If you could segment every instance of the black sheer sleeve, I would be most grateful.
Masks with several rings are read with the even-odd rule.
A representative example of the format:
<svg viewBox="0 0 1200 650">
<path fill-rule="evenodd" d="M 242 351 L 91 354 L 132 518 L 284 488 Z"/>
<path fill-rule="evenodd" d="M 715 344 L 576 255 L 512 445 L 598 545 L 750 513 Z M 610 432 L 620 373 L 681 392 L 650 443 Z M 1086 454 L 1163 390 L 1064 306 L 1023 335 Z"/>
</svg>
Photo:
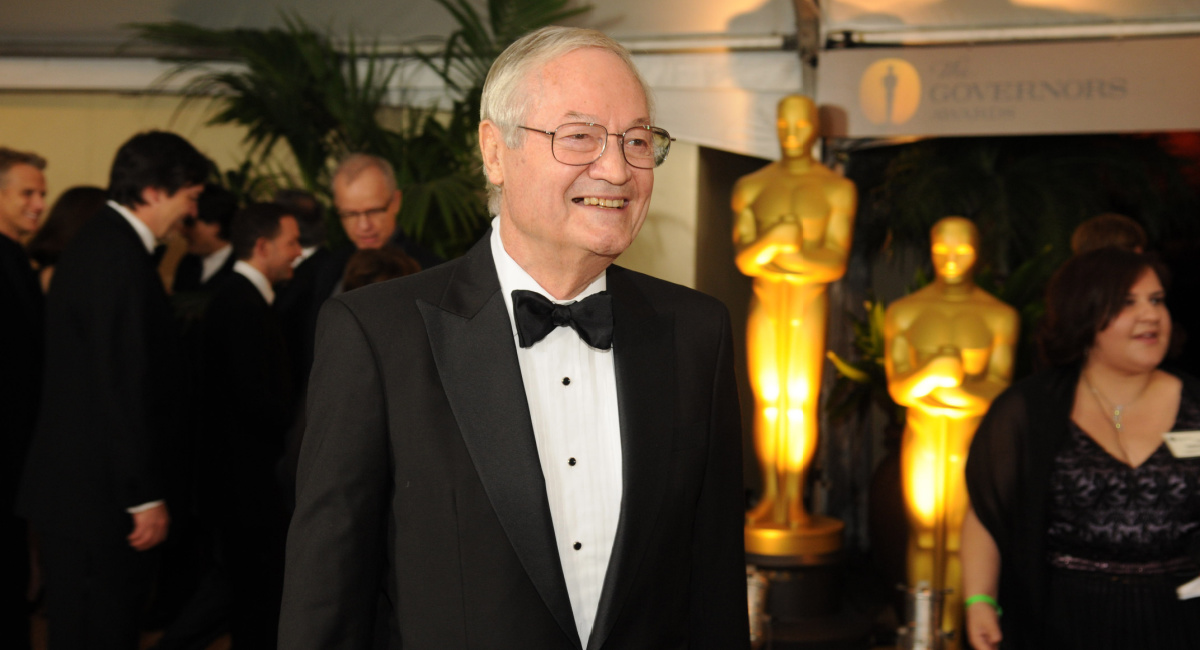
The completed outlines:
<svg viewBox="0 0 1200 650">
<path fill-rule="evenodd" d="M 1012 542 L 1011 523 L 1017 506 L 1019 473 L 1019 463 L 1025 441 L 1029 435 L 1028 409 L 1020 386 L 1013 386 L 996 398 L 979 427 L 971 444 L 965 471 L 967 487 L 971 503 L 978 517 L 1003 552 Z"/>
</svg>

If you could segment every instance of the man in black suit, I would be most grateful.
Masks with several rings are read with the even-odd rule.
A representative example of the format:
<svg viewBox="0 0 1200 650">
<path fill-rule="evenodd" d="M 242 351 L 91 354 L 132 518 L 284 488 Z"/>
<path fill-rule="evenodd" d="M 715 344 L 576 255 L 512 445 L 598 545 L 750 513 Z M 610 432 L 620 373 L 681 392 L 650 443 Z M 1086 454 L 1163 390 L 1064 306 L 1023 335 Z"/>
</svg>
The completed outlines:
<svg viewBox="0 0 1200 650">
<path fill-rule="evenodd" d="M 176 336 L 166 293 L 156 269 L 155 243 L 185 217 L 193 214 L 211 163 L 182 138 L 167 132 L 145 132 L 121 146 L 111 168 L 108 206 L 83 226 L 61 256 L 46 306 L 46 354 L 43 402 L 21 485 L 18 510 L 36 527 L 41 539 L 50 650 L 137 648 L 139 610 L 144 603 L 156 546 L 167 536 L 169 519 L 164 480 L 174 469 L 162 452 L 179 416 Z"/>
<path fill-rule="evenodd" d="M 45 205 L 46 188 L 43 172 L 45 160 L 38 155 L 0 147 L 0 313 L 0 343 L 3 347 L 0 374 L 0 470 L 0 545 L 10 550 L 0 553 L 0 645 L 10 648 L 29 649 L 29 606 L 26 595 L 29 578 L 28 536 L 25 522 L 13 513 L 17 485 L 28 444 L 35 427 L 42 378 L 43 298 L 39 283 L 22 243 L 36 231 Z"/>
<path fill-rule="evenodd" d="M 282 584 L 286 513 L 278 471 L 283 454 L 285 433 L 292 417 L 293 388 L 283 334 L 271 305 L 276 297 L 272 286 L 293 276 L 292 262 L 300 255 L 298 222 L 276 204 L 259 203 L 248 206 L 236 215 L 231 230 L 235 258 L 234 273 L 216 291 L 204 324 L 204 404 L 209 405 L 206 430 L 212 438 L 211 475 L 204 485 L 218 524 L 220 544 L 228 571 L 232 597 L 231 631 L 235 647 L 274 649 Z"/>
<path fill-rule="evenodd" d="M 301 254 L 296 260 L 292 278 L 279 286 L 274 305 L 283 329 L 298 386 L 304 384 L 312 359 L 312 344 L 319 307 L 328 297 L 331 287 L 322 295 L 318 295 L 317 284 L 324 278 L 340 274 L 340 269 L 331 268 L 336 262 L 333 255 L 325 246 L 324 212 L 321 203 L 310 193 L 300 190 L 281 190 L 274 196 L 274 202 L 282 206 L 287 213 L 294 216 L 299 227 Z"/>
<path fill-rule="evenodd" d="M 609 264 L 632 242 L 646 216 L 656 167 L 666 156 L 671 138 L 651 123 L 649 92 L 624 48 L 597 31 L 551 27 L 519 39 L 495 61 L 484 88 L 480 141 L 495 217 L 491 234 L 462 258 L 416 275 L 362 288 L 328 301 L 321 314 L 287 560 L 280 644 L 291 649 L 371 647 L 378 592 L 387 596 L 388 647 L 406 650 L 484 648 L 550 650 L 748 648 L 742 521 L 741 442 L 728 311 L 712 297 Z"/>
<path fill-rule="evenodd" d="M 217 184 L 207 183 L 199 199 L 196 217 L 186 217 L 182 223 L 182 233 L 187 243 L 187 253 L 181 258 L 176 270 L 172 287 L 173 293 L 192 292 L 211 288 L 230 274 L 235 261 L 230 243 L 230 224 L 238 207 L 236 195 Z"/>
<path fill-rule="evenodd" d="M 322 300 L 342 292 L 345 267 L 355 251 L 386 247 L 395 249 L 412 258 L 424 269 L 443 262 L 440 258 L 405 237 L 404 232 L 397 228 L 397 219 L 401 206 L 402 193 L 398 188 L 392 165 L 385 159 L 370 154 L 354 153 L 341 160 L 334 173 L 332 185 L 335 207 L 343 229 L 352 244 L 334 249 L 329 265 L 316 281 L 316 291 Z"/>
</svg>

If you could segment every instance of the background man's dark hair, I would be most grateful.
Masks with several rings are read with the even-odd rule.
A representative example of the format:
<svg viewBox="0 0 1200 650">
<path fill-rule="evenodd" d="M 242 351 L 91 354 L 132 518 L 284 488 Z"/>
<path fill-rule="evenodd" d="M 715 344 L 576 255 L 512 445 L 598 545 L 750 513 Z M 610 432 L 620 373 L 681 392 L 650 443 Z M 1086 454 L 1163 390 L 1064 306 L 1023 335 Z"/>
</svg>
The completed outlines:
<svg viewBox="0 0 1200 650">
<path fill-rule="evenodd" d="M 42 157 L 34 153 L 18 151 L 5 147 L 0 147 L 0 188 L 6 183 L 8 171 L 14 166 L 19 164 L 23 164 L 31 166 L 39 170 L 44 170 L 46 166 L 46 160 Z"/>
<path fill-rule="evenodd" d="M 197 218 L 201 221 L 219 226 L 218 236 L 225 241 L 230 241 L 231 234 L 230 230 L 232 221 L 238 209 L 238 203 L 236 195 L 219 185 L 212 183 L 206 183 L 204 190 L 197 200 Z"/>
<path fill-rule="evenodd" d="M 259 238 L 271 239 L 277 236 L 281 230 L 280 221 L 284 216 L 291 216 L 282 206 L 272 203 L 251 203 L 237 213 L 232 222 L 231 235 L 232 252 L 236 260 L 245 261 L 252 257 L 255 245 Z"/>
<path fill-rule="evenodd" d="M 49 211 L 44 223 L 30 241 L 28 247 L 30 257 L 43 267 L 56 264 L 59 256 L 81 226 L 103 208 L 107 199 L 107 193 L 101 188 L 89 186 L 75 186 L 63 192 Z"/>
<path fill-rule="evenodd" d="M 343 285 L 344 290 L 348 291 L 371 284 L 419 272 L 421 268 L 418 262 L 398 248 L 385 247 L 378 249 L 364 249 L 356 251 L 350 258 L 345 269 Z"/>
<path fill-rule="evenodd" d="M 185 187 L 204 183 L 214 168 L 212 163 L 185 139 L 173 133 L 160 131 L 148 131 L 135 136 L 121 146 L 116 155 L 111 169 L 108 190 L 110 199 L 126 207 L 134 207 L 143 203 L 141 195 L 143 190 L 150 187 L 162 189 L 171 195 Z"/>
<path fill-rule="evenodd" d="M 1071 248 L 1075 255 L 1106 247 L 1115 247 L 1136 252 L 1142 252 L 1146 249 L 1148 240 L 1145 230 L 1133 219 L 1124 215 L 1113 213 L 1105 213 L 1083 221 L 1073 232 L 1071 239 Z"/>
<path fill-rule="evenodd" d="M 299 242 L 302 247 L 320 246 L 325 242 L 324 210 L 322 205 L 314 195 L 306 191 L 294 189 L 281 189 L 274 195 L 274 202 L 284 207 L 287 213 L 295 217 L 299 228 Z"/>
</svg>

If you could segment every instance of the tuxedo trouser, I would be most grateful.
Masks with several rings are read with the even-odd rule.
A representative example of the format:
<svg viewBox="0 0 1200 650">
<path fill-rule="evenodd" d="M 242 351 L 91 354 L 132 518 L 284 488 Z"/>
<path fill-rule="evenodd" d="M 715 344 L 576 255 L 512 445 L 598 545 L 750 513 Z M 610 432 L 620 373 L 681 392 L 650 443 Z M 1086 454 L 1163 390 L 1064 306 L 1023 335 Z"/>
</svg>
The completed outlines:
<svg viewBox="0 0 1200 650">
<path fill-rule="evenodd" d="M 0 568 L 0 594 L 0 647 L 16 650 L 28 650 L 30 646 L 30 605 L 27 598 L 30 574 L 28 538 L 28 528 L 24 520 L 7 513 L 0 517 L 0 548 L 6 548 Z"/>
<path fill-rule="evenodd" d="M 41 536 L 43 572 L 45 579 L 45 599 L 48 630 L 48 650 L 137 650 L 141 633 L 139 629 L 140 616 L 149 596 L 157 550 L 135 551 L 122 539 L 111 542 L 86 541 L 59 534 L 43 532 Z"/>
</svg>

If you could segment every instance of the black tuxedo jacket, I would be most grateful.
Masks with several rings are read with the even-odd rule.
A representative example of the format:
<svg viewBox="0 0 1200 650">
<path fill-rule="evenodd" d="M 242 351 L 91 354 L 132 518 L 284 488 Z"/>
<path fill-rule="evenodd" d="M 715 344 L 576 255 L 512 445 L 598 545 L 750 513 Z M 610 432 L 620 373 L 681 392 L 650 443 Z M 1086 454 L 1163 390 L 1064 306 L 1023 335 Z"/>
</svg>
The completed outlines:
<svg viewBox="0 0 1200 650">
<path fill-rule="evenodd" d="M 94 218 L 85 223 L 60 258 L 47 300 L 45 378 L 40 416 L 22 482 L 18 509 L 41 529 L 84 540 L 122 544 L 133 524 L 126 508 L 168 497 L 162 481 L 173 459 L 165 458 L 164 444 L 174 433 L 174 421 L 179 417 L 176 334 L 169 304 L 152 255 L 148 254 L 133 227 L 107 206 Z"/>
<path fill-rule="evenodd" d="M 38 279 L 22 246 L 4 235 L 0 235 L 0 315 L 0 386 L 0 493 L 0 507 L 5 509 L 5 515 L 11 515 L 17 485 L 28 444 L 33 433 L 41 389 L 43 345 L 43 321 L 44 301 Z"/>
<path fill-rule="evenodd" d="M 294 648 L 370 648 L 378 590 L 388 596 L 392 648 L 444 650 L 475 648 L 526 650 L 737 648 L 748 647 L 742 521 L 741 442 L 728 313 L 719 302 L 696 292 L 614 266 L 607 273 L 614 306 L 614 349 L 621 428 L 624 491 L 619 524 L 591 638 L 579 640 L 555 543 L 553 526 L 509 320 L 487 237 L 462 258 L 419 274 L 363 288 L 331 299 L 322 312 L 308 399 L 308 424 L 299 468 L 297 506 L 290 531 L 280 647 Z"/>
<path fill-rule="evenodd" d="M 266 507 L 283 512 L 275 469 L 283 454 L 284 436 L 293 413 L 292 402 L 294 394 L 286 348 L 276 315 L 254 285 L 241 274 L 234 272 L 216 287 L 203 324 L 202 391 L 204 410 L 200 444 L 209 476 L 206 480 L 214 506 L 223 510 L 238 509 L 254 512 Z"/>
<path fill-rule="evenodd" d="M 203 269 L 203 257 L 188 253 L 181 258 L 175 272 L 172 287 L 174 293 L 197 291 L 211 289 L 233 274 L 233 267 L 236 260 L 231 253 L 219 269 L 205 282 L 201 281 Z"/>
<path fill-rule="evenodd" d="M 292 279 L 277 289 L 274 308 L 278 316 L 293 366 L 294 377 L 299 387 L 306 379 L 311 366 L 316 322 L 320 307 L 328 297 L 340 276 L 345 260 L 334 271 L 330 269 L 339 263 L 328 249 L 321 247 L 295 268 Z M 325 284 L 330 274 L 337 274 L 322 296 L 318 290 L 318 284 Z"/>
</svg>

